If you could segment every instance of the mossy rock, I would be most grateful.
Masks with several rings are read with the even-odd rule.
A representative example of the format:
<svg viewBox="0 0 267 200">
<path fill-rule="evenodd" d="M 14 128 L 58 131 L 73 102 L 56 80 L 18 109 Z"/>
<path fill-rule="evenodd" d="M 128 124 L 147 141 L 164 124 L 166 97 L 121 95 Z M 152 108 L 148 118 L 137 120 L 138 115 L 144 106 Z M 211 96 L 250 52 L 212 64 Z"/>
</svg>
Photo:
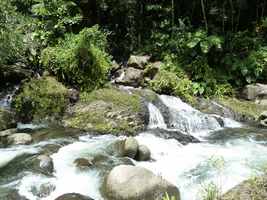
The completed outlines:
<svg viewBox="0 0 267 200">
<path fill-rule="evenodd" d="M 235 98 L 221 98 L 217 100 L 220 104 L 230 109 L 234 112 L 236 121 L 237 120 L 240 121 L 248 122 L 246 121 L 256 121 L 261 113 L 265 110 L 267 110 L 267 106 L 265 105 L 256 104 L 256 103 L 250 101 L 237 99 Z"/>
<path fill-rule="evenodd" d="M 267 179 L 265 174 L 264 176 L 260 177 L 255 177 L 245 181 L 235 187 L 222 196 L 221 200 L 262 200 L 267 199 L 267 187 L 266 189 Z"/>
<path fill-rule="evenodd" d="M 120 90 L 115 88 L 105 88 L 94 91 L 90 93 L 83 93 L 81 96 L 81 100 L 74 106 L 69 114 L 64 116 L 64 124 L 68 127 L 76 128 L 88 131 L 94 131 L 98 133 L 109 133 L 118 135 L 122 134 L 131 135 L 139 131 L 144 129 L 144 121 L 146 109 L 144 107 L 141 100 L 141 97 L 135 94 L 130 94 L 125 91 Z"/>
<path fill-rule="evenodd" d="M 15 127 L 16 124 L 14 119 L 14 115 L 11 111 L 5 110 L 0 108 L 0 131 L 5 130 L 10 128 Z"/>
<path fill-rule="evenodd" d="M 63 114 L 66 108 L 68 101 L 68 90 L 60 83 L 56 79 L 52 77 L 45 77 L 38 79 L 33 79 L 29 82 L 25 83 L 20 90 L 19 94 L 16 97 L 13 103 L 13 107 L 15 108 L 17 116 L 18 116 L 19 120 L 23 122 L 38 121 L 46 119 L 59 119 Z"/>
</svg>

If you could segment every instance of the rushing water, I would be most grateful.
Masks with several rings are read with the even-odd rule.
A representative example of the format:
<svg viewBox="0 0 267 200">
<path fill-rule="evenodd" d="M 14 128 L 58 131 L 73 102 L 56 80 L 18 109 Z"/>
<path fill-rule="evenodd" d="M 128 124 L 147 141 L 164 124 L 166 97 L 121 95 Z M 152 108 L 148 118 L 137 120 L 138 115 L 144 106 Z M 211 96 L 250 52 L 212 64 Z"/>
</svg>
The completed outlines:
<svg viewBox="0 0 267 200">
<path fill-rule="evenodd" d="M 10 108 L 11 103 L 14 95 L 15 95 L 15 93 L 18 89 L 20 87 L 16 86 L 14 88 L 10 88 L 5 91 L 2 93 L 0 93 L 0 108 L 8 108 L 6 109 Z"/>
<path fill-rule="evenodd" d="M 215 115 L 204 114 L 177 98 L 163 95 L 159 99 L 167 106 L 169 113 L 169 118 L 165 120 L 158 107 L 149 102 L 148 107 L 150 118 L 148 127 L 151 131 L 142 133 L 136 137 L 140 144 L 147 145 L 151 151 L 153 160 L 152 162 L 135 162 L 135 164 L 149 169 L 155 173 L 163 177 L 179 187 L 181 192 L 182 200 L 201 200 L 202 191 L 206 184 L 213 182 L 219 186 L 223 192 L 228 190 L 256 173 L 267 160 L 267 146 L 264 140 L 257 140 L 253 139 L 254 130 L 247 130 L 248 134 L 245 135 L 242 131 L 242 125 L 234 120 Z M 87 195 L 97 200 L 102 200 L 100 192 L 101 183 L 103 180 L 103 168 L 97 167 L 84 171 L 78 171 L 74 165 L 73 161 L 78 158 L 91 156 L 102 155 L 109 157 L 108 165 L 121 162 L 108 150 L 110 146 L 122 138 L 108 135 L 97 137 L 92 137 L 84 135 L 60 148 L 56 153 L 52 154 L 55 170 L 52 178 L 29 170 L 23 171 L 24 176 L 9 180 L 2 180 L 0 170 L 0 189 L 11 186 L 17 189 L 20 195 L 26 196 L 29 200 L 53 200 L 58 196 L 65 193 L 74 192 Z M 10 162 L 23 154 L 31 155 L 42 151 L 46 144 L 53 144 L 60 141 L 60 140 L 51 140 L 33 145 L 25 146 L 13 147 L 5 149 L 0 149 L 0 166 L 12 167 Z M 164 139 L 151 134 L 155 128 L 170 130 L 177 130 L 197 137 L 203 142 L 184 145 L 173 139 Z M 50 194 L 44 197 L 39 197 L 35 195 L 34 190 L 40 190 L 44 184 L 53 186 Z"/>
</svg>

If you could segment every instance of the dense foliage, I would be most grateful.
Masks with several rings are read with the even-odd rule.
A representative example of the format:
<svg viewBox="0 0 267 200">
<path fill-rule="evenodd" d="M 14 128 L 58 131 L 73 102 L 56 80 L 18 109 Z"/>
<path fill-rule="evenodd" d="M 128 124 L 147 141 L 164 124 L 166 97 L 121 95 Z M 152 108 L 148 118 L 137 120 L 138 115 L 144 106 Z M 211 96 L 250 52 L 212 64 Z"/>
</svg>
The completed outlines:
<svg viewBox="0 0 267 200">
<path fill-rule="evenodd" d="M 215 1 L 207 0 L 178 1 L 174 0 L 165 1 L 161 0 L 153 1 L 128 0 L 124 1 L 112 0 L 96 0 L 88 1 L 66 0 L 10 0 L 0 0 L 0 6 L 0 28 L 0 64 L 10 64 L 22 60 L 33 69 L 39 71 L 46 69 L 57 75 L 60 80 L 87 90 L 91 90 L 102 85 L 106 81 L 110 63 L 110 54 L 118 61 L 126 61 L 129 55 L 135 53 L 152 55 L 152 59 L 164 61 L 164 65 L 160 71 L 166 76 L 167 72 L 173 73 L 178 79 L 186 84 L 180 91 L 188 90 L 188 94 L 209 96 L 216 95 L 231 95 L 235 89 L 240 88 L 249 83 L 260 82 L 266 82 L 267 43 L 266 39 L 267 27 L 266 9 L 267 5 L 265 0 L 258 0 L 254 1 L 244 0 Z M 161 78 L 159 74 L 156 79 L 149 85 L 156 90 L 166 91 L 159 88 Z M 175 77 L 169 85 L 176 85 L 171 89 L 177 91 L 178 84 Z M 175 92 L 181 96 L 183 92 Z"/>
<path fill-rule="evenodd" d="M 58 44 L 53 47 L 49 47 L 44 50 L 41 57 L 41 61 L 44 67 L 50 71 L 54 74 L 59 77 L 59 79 L 65 82 L 76 86 L 80 86 L 82 89 L 89 90 L 95 89 L 97 87 L 101 86 L 105 83 L 110 65 L 110 58 L 106 52 L 106 35 L 100 31 L 99 32 L 98 26 L 95 26 L 91 28 L 85 28 L 78 35 L 72 34 L 67 34 L 64 40 L 60 40 Z"/>
</svg>

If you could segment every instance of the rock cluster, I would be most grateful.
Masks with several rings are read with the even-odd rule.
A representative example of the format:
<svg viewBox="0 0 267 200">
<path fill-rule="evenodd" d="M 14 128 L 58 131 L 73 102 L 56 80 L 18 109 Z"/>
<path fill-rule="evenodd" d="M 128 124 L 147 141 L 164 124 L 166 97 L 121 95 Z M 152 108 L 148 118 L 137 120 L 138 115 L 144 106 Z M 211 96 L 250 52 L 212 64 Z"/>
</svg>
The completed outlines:
<svg viewBox="0 0 267 200">
<path fill-rule="evenodd" d="M 148 147 L 147 146 L 138 144 L 138 142 L 135 138 L 131 137 L 129 137 L 124 141 L 123 154 L 125 156 L 134 159 L 138 161 L 147 161 L 151 159 L 151 153 Z"/>
<path fill-rule="evenodd" d="M 162 63 L 160 62 L 150 62 L 151 57 L 146 55 L 142 56 L 132 55 L 129 59 L 126 66 L 120 66 L 116 65 L 116 69 L 114 71 L 113 69 L 113 74 L 112 78 L 114 83 L 121 85 L 136 87 L 138 87 L 142 86 L 148 82 L 149 80 L 153 79 L 159 70 Z"/>
</svg>

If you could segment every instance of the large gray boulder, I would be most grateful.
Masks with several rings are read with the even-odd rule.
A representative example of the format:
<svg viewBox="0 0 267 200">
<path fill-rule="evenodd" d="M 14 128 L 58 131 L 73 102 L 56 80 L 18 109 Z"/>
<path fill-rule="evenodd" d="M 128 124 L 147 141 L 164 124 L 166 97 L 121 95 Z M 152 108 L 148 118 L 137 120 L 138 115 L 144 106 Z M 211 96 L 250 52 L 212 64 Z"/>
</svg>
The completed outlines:
<svg viewBox="0 0 267 200">
<path fill-rule="evenodd" d="M 119 84 L 128 86 L 137 87 L 141 85 L 144 78 L 144 71 L 142 70 L 131 67 L 127 68 L 125 68 L 118 71 L 119 77 L 116 78 L 115 81 L 116 84 Z"/>
<path fill-rule="evenodd" d="M 14 119 L 14 113 L 11 112 L 11 111 L 0 108 L 0 131 L 3 130 L 4 130 L 15 127 L 16 125 L 16 123 Z"/>
<path fill-rule="evenodd" d="M 247 85 L 243 91 L 243 97 L 248 100 L 254 101 L 259 104 L 266 105 L 267 105 L 267 85 L 265 84 L 255 83 L 257 84 L 253 84 Z"/>
<path fill-rule="evenodd" d="M 130 56 L 130 57 L 127 64 L 129 68 L 130 67 L 141 69 L 144 69 L 145 67 L 148 63 L 151 57 L 146 55 L 144 56 L 137 56 L 134 55 Z"/>
<path fill-rule="evenodd" d="M 24 133 L 14 133 L 16 134 L 9 135 L 7 138 L 7 144 L 10 145 L 26 145 L 31 143 L 32 142 L 32 138 L 30 134 Z"/>
<path fill-rule="evenodd" d="M 138 150 L 138 142 L 135 138 L 131 137 L 129 137 L 125 140 L 123 152 L 124 156 L 126 156 L 130 158 L 135 158 L 136 155 Z"/>
<path fill-rule="evenodd" d="M 162 177 L 157 176 L 150 171 L 144 168 L 135 166 L 125 165 L 121 165 L 112 169 L 112 170 L 108 175 L 104 184 L 103 189 L 104 195 L 107 199 L 112 200 L 162 200 L 167 192 L 170 196 L 175 197 L 176 200 L 180 200 L 180 194 L 178 188 L 162 178 Z"/>
</svg>

